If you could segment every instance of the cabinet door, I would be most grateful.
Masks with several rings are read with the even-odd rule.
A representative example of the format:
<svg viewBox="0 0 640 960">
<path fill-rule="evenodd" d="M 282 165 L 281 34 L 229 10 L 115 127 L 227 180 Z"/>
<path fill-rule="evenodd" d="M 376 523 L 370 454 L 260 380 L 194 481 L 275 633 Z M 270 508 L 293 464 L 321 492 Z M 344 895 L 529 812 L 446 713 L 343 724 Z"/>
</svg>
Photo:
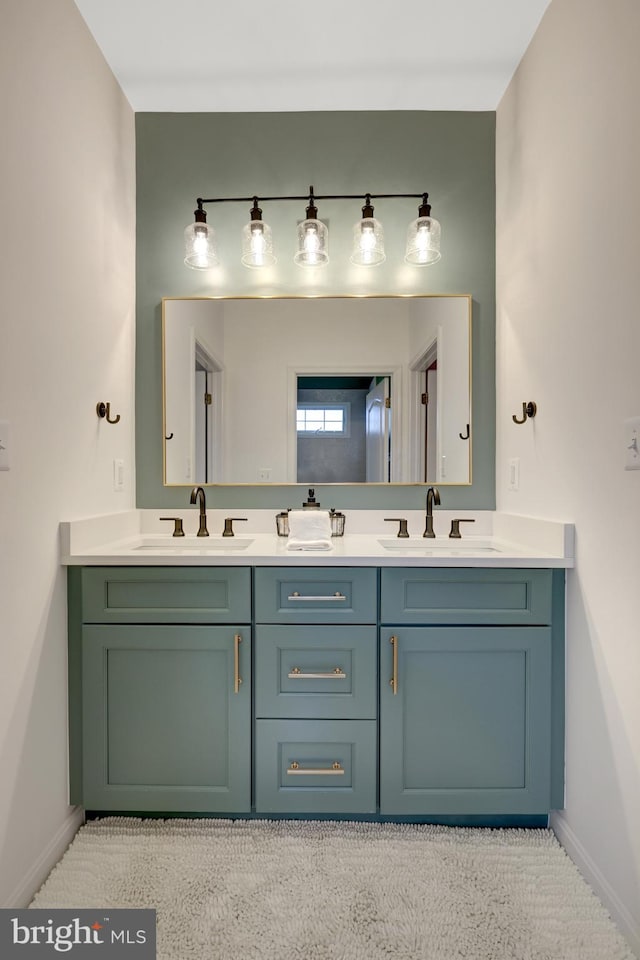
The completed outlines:
<svg viewBox="0 0 640 960">
<path fill-rule="evenodd" d="M 91 810 L 232 812 L 250 810 L 251 649 L 249 629 L 215 626 L 86 625 L 83 629 L 83 805 Z"/>
<path fill-rule="evenodd" d="M 549 628 L 438 627 L 383 629 L 381 638 L 380 771 L 381 814 L 546 814 L 550 805 L 550 725 L 551 637 Z"/>
</svg>

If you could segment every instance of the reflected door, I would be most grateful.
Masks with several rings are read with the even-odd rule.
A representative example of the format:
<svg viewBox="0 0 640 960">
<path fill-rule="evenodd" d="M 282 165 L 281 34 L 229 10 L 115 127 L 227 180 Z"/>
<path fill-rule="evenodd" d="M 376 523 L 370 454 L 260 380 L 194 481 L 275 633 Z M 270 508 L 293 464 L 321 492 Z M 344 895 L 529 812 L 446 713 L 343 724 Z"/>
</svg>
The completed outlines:
<svg viewBox="0 0 640 960">
<path fill-rule="evenodd" d="M 366 399 L 366 478 L 367 482 L 390 482 L 390 443 L 388 407 L 389 389 L 389 381 L 386 377 L 368 392 Z"/>
</svg>

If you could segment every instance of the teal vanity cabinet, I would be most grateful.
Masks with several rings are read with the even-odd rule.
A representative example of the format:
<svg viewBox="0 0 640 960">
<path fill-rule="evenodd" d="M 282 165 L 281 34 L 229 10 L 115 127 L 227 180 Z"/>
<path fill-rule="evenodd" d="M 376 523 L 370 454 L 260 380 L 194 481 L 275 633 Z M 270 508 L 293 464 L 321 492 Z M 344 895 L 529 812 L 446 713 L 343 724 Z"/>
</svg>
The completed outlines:
<svg viewBox="0 0 640 960">
<path fill-rule="evenodd" d="M 95 811 L 168 812 L 248 812 L 251 808 L 251 577 L 249 568 L 141 567 L 69 568 L 71 800 Z"/>
<path fill-rule="evenodd" d="M 551 809 L 563 807 L 564 753 L 564 570 L 514 568 L 225 566 L 69 567 L 70 798 L 90 811 L 277 816 L 397 818 L 465 823 L 541 823 Z"/>
<path fill-rule="evenodd" d="M 304 814 L 309 815 L 376 814 L 377 801 L 377 571 L 372 568 L 267 568 L 255 570 L 255 701 L 256 721 L 255 744 L 255 804 L 257 814 Z"/>
<path fill-rule="evenodd" d="M 466 568 L 462 569 L 385 568 L 381 572 L 380 776 L 380 813 L 392 815 L 546 815 L 552 806 L 562 806 L 563 571 L 539 570 Z"/>
</svg>

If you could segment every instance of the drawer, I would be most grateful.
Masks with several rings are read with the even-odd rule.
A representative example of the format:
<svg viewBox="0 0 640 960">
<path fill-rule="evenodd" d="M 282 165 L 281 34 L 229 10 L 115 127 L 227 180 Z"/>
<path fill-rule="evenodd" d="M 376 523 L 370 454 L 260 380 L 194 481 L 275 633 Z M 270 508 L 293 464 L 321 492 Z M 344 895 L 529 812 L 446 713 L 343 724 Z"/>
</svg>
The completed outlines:
<svg viewBox="0 0 640 960">
<path fill-rule="evenodd" d="M 375 626 L 259 625 L 256 629 L 256 716 L 266 718 L 375 719 L 377 697 L 376 674 L 377 652 L 377 631 Z"/>
<path fill-rule="evenodd" d="M 82 622 L 117 623 L 248 623 L 251 619 L 250 569 L 239 567 L 228 568 L 220 567 L 201 568 L 169 567 L 92 567 L 82 569 Z"/>
<path fill-rule="evenodd" d="M 377 573 L 374 568 L 270 568 L 256 568 L 255 575 L 256 621 L 264 623 L 377 623 L 377 604 L 376 599 Z"/>
<path fill-rule="evenodd" d="M 384 568 L 381 573 L 381 623 L 430 624 L 544 625 L 551 623 L 552 571 L 544 569 L 481 569 L 472 568 L 452 569 Z"/>
<path fill-rule="evenodd" d="M 372 720 L 312 721 L 258 720 L 256 726 L 256 810 L 258 814 L 275 812 L 316 814 L 339 813 L 373 813 L 376 809 L 377 776 L 377 747 L 376 722 Z"/>
</svg>

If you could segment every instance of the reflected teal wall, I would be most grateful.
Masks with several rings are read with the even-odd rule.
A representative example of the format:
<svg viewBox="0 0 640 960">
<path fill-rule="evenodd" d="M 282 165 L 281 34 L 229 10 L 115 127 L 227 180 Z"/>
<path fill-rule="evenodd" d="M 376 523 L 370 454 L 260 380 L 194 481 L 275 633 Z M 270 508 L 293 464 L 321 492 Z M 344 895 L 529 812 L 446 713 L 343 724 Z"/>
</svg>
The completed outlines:
<svg viewBox="0 0 640 960">
<path fill-rule="evenodd" d="M 162 486 L 161 300 L 163 296 L 446 293 L 473 295 L 473 484 L 467 487 L 442 487 L 442 507 L 492 509 L 495 504 L 495 178 L 494 174 L 495 114 L 451 112 L 336 112 L 259 114 L 137 114 L 137 281 L 136 446 L 137 502 L 140 507 L 186 507 L 187 489 Z M 361 214 L 359 201 L 319 203 L 319 217 L 329 223 L 331 263 L 318 271 L 302 270 L 293 263 L 296 221 L 304 217 L 304 204 L 284 203 L 264 204 L 264 218 L 273 228 L 279 263 L 266 275 L 240 265 L 240 232 L 248 217 L 249 205 L 225 204 L 208 207 L 209 222 L 217 228 L 221 265 L 210 272 L 191 271 L 183 265 L 182 232 L 191 220 L 197 196 L 304 195 L 312 183 L 317 194 L 412 193 L 429 192 L 433 215 L 442 223 L 442 261 L 431 268 L 410 267 L 402 261 L 407 223 L 418 214 L 413 200 L 379 200 L 375 212 L 384 224 L 387 261 L 373 269 L 353 267 L 349 261 L 352 227 Z M 319 484 L 319 498 L 341 508 L 420 509 L 425 504 L 423 487 L 340 487 L 324 498 Z M 281 508 L 305 499 L 307 490 L 260 485 L 219 487 L 207 498 L 211 506 Z"/>
</svg>

